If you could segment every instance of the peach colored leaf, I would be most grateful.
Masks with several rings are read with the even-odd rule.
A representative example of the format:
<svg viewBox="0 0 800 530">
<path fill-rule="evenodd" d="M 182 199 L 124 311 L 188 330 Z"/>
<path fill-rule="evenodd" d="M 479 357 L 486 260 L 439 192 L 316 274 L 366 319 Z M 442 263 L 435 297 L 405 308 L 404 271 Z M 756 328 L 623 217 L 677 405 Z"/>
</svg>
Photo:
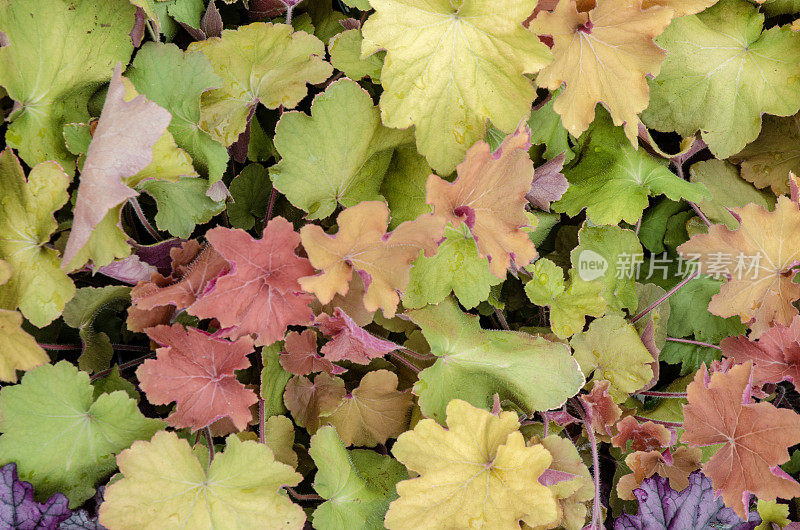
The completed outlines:
<svg viewBox="0 0 800 530">
<path fill-rule="evenodd" d="M 321 332 L 332 339 L 322 347 L 321 351 L 329 361 L 347 360 L 360 364 L 368 364 L 372 359 L 381 357 L 399 348 L 397 344 L 374 336 L 359 326 L 340 308 L 335 308 L 333 316 L 323 313 L 317 317 L 315 323 Z"/>
<path fill-rule="evenodd" d="M 332 363 L 330 359 L 320 356 L 317 349 L 317 338 L 313 330 L 307 329 L 301 333 L 289 332 L 286 337 L 283 350 L 280 354 L 279 361 L 284 369 L 296 375 L 305 375 L 316 372 L 324 372 L 330 374 L 338 374 L 343 373 L 345 369 Z"/>
<path fill-rule="evenodd" d="M 120 65 L 116 65 L 103 108 L 82 168 L 72 227 L 62 260 L 62 268 L 66 268 L 88 241 L 93 231 L 111 209 L 121 204 L 128 199 L 137 196 L 138 192 L 123 183 L 123 179 L 134 176 L 153 162 L 153 147 L 166 130 L 172 118 L 170 113 L 142 96 L 138 96 L 129 101 L 125 100 L 126 89 L 122 81 Z"/>
<path fill-rule="evenodd" d="M 537 75 L 537 85 L 554 91 L 566 83 L 566 88 L 555 98 L 554 109 L 561 116 L 564 127 L 575 137 L 580 136 L 594 119 L 596 103 L 602 103 L 609 111 L 615 125 L 624 125 L 626 135 L 634 146 L 639 145 L 637 140 L 639 120 L 638 114 L 648 106 L 649 92 L 646 76 L 658 74 L 666 52 L 654 43 L 653 39 L 662 33 L 672 19 L 672 10 L 656 6 L 642 10 L 642 0 L 596 0 L 592 9 L 583 9 L 585 2 L 574 0 L 561 0 L 553 12 L 540 12 L 529 26 L 534 33 L 552 36 L 554 61 Z"/>
<path fill-rule="evenodd" d="M 797 389 L 800 384 L 800 316 L 795 316 L 790 326 L 785 326 L 777 324 L 770 328 L 757 340 L 748 340 L 746 336 L 728 337 L 722 340 L 720 344 L 723 354 L 740 364 L 752 360 L 754 364 L 753 371 L 753 383 L 761 387 L 765 383 L 776 383 L 786 380 L 791 381 Z"/>
<path fill-rule="evenodd" d="M 295 376 L 287 382 L 284 394 L 284 402 L 298 426 L 306 428 L 313 435 L 324 422 L 319 418 L 323 414 L 328 414 L 334 411 L 346 394 L 344 381 L 338 377 L 332 376 L 325 373 L 315 375 L 313 382 L 304 376 Z"/>
<path fill-rule="evenodd" d="M 632 442 L 630 449 L 633 451 L 649 451 L 666 448 L 671 445 L 672 438 L 672 434 L 665 426 L 649 421 L 640 424 L 633 416 L 627 416 L 616 424 L 617 434 L 612 437 L 612 446 L 626 450 L 628 440 Z"/>
<path fill-rule="evenodd" d="M 398 379 L 394 373 L 387 370 L 378 370 L 365 374 L 357 388 L 344 398 L 333 412 L 323 415 L 324 421 L 335 427 L 343 443 L 347 446 L 351 445 L 371 447 L 395 437 L 407 430 L 413 399 L 410 391 L 397 391 Z"/>
<path fill-rule="evenodd" d="M 169 250 L 172 261 L 172 271 L 168 278 L 158 273 L 152 274 L 149 281 L 138 283 L 131 291 L 132 304 L 128 311 L 127 327 L 131 330 L 140 332 L 147 328 L 160 324 L 168 324 L 176 312 L 185 309 L 194 303 L 203 293 L 209 282 L 228 272 L 230 265 L 212 246 L 206 244 L 200 245 L 196 240 L 191 240 Z"/>
<path fill-rule="evenodd" d="M 778 409 L 768 402 L 753 403 L 750 392 L 752 361 L 744 364 L 734 366 L 726 373 L 715 372 L 709 376 L 705 365 L 698 371 L 693 382 L 687 388 L 688 405 L 683 406 L 685 430 L 680 441 L 693 446 L 704 446 L 723 444 L 702 468 L 703 473 L 710 477 L 716 490 L 720 490 L 725 504 L 733 509 L 740 517 L 747 519 L 749 492 L 763 499 L 800 497 L 800 485 L 777 467 L 789 460 L 788 447 L 800 443 L 800 415 L 789 409 Z"/>
<path fill-rule="evenodd" d="M 730 209 L 741 221 L 738 229 L 732 230 L 721 224 L 711 226 L 707 234 L 696 235 L 677 249 L 686 258 L 698 257 L 703 273 L 720 272 L 728 274 L 728 280 L 712 298 L 708 308 L 711 313 L 725 318 L 738 315 L 743 323 L 748 324 L 752 331 L 751 338 L 757 338 L 776 322 L 787 326 L 798 312 L 792 303 L 800 297 L 800 284 L 792 283 L 800 260 L 800 209 L 797 201 L 783 195 L 778 200 L 775 210 L 771 212 L 756 204 Z"/>
<path fill-rule="evenodd" d="M 663 452 L 659 450 L 645 451 L 637 451 L 627 456 L 625 460 L 626 464 L 633 472 L 620 477 L 617 486 L 617 493 L 620 499 L 627 500 L 635 500 L 633 490 L 639 487 L 645 479 L 657 474 L 662 477 L 668 479 L 671 487 L 678 492 L 688 486 L 690 474 L 700 468 L 702 454 L 700 448 L 692 448 L 681 446 L 673 453 L 669 451 Z"/>
<path fill-rule="evenodd" d="M 157 351 L 157 359 L 147 359 L 136 371 L 142 389 L 152 404 L 164 404 L 177 401 L 177 409 L 166 419 L 169 424 L 177 428 L 189 427 L 195 431 L 212 423 L 221 417 L 228 416 L 238 430 L 244 430 L 253 416 L 249 407 L 258 401 L 256 395 L 236 379 L 234 371 L 250 367 L 247 355 L 253 351 L 253 342 L 248 336 L 233 342 L 216 338 L 195 328 L 185 328 L 177 323 L 171 326 L 158 326 L 147 330 L 147 335 L 161 346 Z"/>
<path fill-rule="evenodd" d="M 464 221 L 476 239 L 480 256 L 489 258 L 491 273 L 504 280 L 508 266 L 513 260 L 520 267 L 529 264 L 537 255 L 534 245 L 523 228 L 530 224 L 525 214 L 526 196 L 530 191 L 534 175 L 534 166 L 528 154 L 530 146 L 530 130 L 525 126 L 508 136 L 493 154 L 487 142 L 479 141 L 468 150 L 465 161 L 457 166 L 458 178 L 451 183 L 435 175 L 429 176 L 427 184 L 427 203 L 433 206 L 434 214 L 443 218 L 457 228 Z"/>
<path fill-rule="evenodd" d="M 622 415 L 622 411 L 611 396 L 609 391 L 611 384 L 608 380 L 598 380 L 593 383 L 592 389 L 588 394 L 581 396 L 580 400 L 583 406 L 587 411 L 591 420 L 590 423 L 595 432 L 601 435 L 610 435 L 611 431 L 610 427 L 618 421 Z"/>
<path fill-rule="evenodd" d="M 209 285 L 205 294 L 187 309 L 189 313 L 200 318 L 216 318 L 224 329 L 222 335 L 234 339 L 254 333 L 256 346 L 268 345 L 283 338 L 288 325 L 304 325 L 312 322 L 313 314 L 310 308 L 312 297 L 302 292 L 297 279 L 313 273 L 313 269 L 306 258 L 299 257 L 295 252 L 301 238 L 295 233 L 291 224 L 284 218 L 276 217 L 264 228 L 262 239 L 256 240 L 243 230 L 220 227 L 209 230 L 205 237 L 211 244 L 231 265 L 230 272 Z"/>
<path fill-rule="evenodd" d="M 398 291 L 404 290 L 409 281 L 409 271 L 412 263 L 423 250 L 426 255 L 433 255 L 444 233 L 444 223 L 441 218 L 431 215 L 422 215 L 413 221 L 401 223 L 394 231 L 387 233 L 389 212 L 385 203 L 374 201 L 366 201 L 344 210 L 336 217 L 339 230 L 335 235 L 327 235 L 320 225 L 306 224 L 300 231 L 303 245 L 313 266 L 324 271 L 318 275 L 299 279 L 303 290 L 314 294 L 323 305 L 329 303 L 336 294 L 345 295 L 353 272 L 359 272 L 366 287 L 364 303 L 367 310 L 374 311 L 380 308 L 388 319 L 393 317 L 399 302 Z"/>
</svg>

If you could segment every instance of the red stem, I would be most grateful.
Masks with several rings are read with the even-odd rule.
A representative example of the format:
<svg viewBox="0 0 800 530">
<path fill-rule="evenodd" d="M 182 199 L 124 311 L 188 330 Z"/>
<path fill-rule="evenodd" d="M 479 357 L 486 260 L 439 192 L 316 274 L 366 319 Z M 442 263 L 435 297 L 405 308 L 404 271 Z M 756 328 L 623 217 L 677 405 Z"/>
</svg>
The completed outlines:
<svg viewBox="0 0 800 530">
<path fill-rule="evenodd" d="M 683 280 L 657 300 L 632 319 L 630 323 L 635 323 L 655 308 L 665 301 L 676 292 L 699 274 L 699 270 L 697 270 Z"/>
<path fill-rule="evenodd" d="M 684 392 L 671 392 L 649 391 L 641 391 L 636 393 L 636 395 L 664 398 L 668 398 L 685 399 L 688 395 Z"/>
<path fill-rule="evenodd" d="M 62 345 L 58 344 L 39 343 L 37 344 L 42 348 L 47 350 L 58 351 L 82 350 L 82 345 L 78 344 Z"/>
<path fill-rule="evenodd" d="M 416 366 L 412 363 L 395 352 L 390 352 L 389 355 L 391 358 L 397 361 L 416 374 L 419 374 L 421 370 Z"/>
<path fill-rule="evenodd" d="M 151 353 L 141 357 L 125 363 L 118 365 L 119 372 L 121 371 L 144 362 L 146 359 L 150 358 L 155 357 L 155 353 Z M 100 371 L 91 376 L 90 380 L 93 381 L 110 373 L 113 369 L 113 367 Z"/>
<path fill-rule="evenodd" d="M 285 488 L 294 499 L 300 501 L 324 501 L 324 498 L 314 494 L 302 494 L 298 493 L 291 487 L 286 486 Z"/>
<path fill-rule="evenodd" d="M 159 234 L 148 221 L 135 196 L 128 200 L 140 222 L 149 234 L 157 241 L 162 241 L 163 239 Z"/>
<path fill-rule="evenodd" d="M 588 409 L 585 409 L 578 398 L 578 405 L 576 408 L 583 422 L 590 443 L 592 456 L 593 466 L 592 474 L 594 485 L 594 496 L 592 514 L 592 520 L 590 528 L 597 530 L 600 528 L 599 523 L 601 517 L 600 494 L 600 482 L 599 459 L 596 436 L 592 427 L 591 414 Z"/>
<path fill-rule="evenodd" d="M 670 337 L 666 337 L 666 341 L 689 344 L 721 350 L 720 346 L 704 342 L 693 340 L 677 338 Z"/>
</svg>

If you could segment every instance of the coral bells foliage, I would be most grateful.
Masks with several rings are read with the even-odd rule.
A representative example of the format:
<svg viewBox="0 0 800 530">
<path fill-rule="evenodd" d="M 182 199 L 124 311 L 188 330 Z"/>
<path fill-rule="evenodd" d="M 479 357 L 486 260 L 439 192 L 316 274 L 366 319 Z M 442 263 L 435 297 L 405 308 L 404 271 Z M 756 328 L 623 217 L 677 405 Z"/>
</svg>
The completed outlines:
<svg viewBox="0 0 800 530">
<path fill-rule="evenodd" d="M 162 0 L 0 0 L 0 317 L 0 527 L 27 529 L 286 529 L 511 530 L 790 528 L 800 493 L 800 136 L 800 3 L 795 0 Z"/>
</svg>

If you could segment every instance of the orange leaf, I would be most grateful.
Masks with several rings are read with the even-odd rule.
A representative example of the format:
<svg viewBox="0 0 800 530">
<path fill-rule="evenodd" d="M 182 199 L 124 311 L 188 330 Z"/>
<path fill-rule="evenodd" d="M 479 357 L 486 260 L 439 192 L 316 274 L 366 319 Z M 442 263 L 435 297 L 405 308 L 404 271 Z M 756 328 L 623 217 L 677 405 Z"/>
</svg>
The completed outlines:
<svg viewBox="0 0 800 530">
<path fill-rule="evenodd" d="M 730 368 L 727 373 L 714 372 L 709 376 L 705 365 L 698 371 L 694 380 L 687 388 L 688 404 L 683 406 L 685 431 L 681 441 L 695 447 L 723 444 L 703 467 L 702 472 L 710 477 L 716 490 L 720 490 L 725 504 L 733 509 L 740 517 L 747 519 L 747 504 L 745 500 L 752 493 L 765 500 L 800 496 L 800 486 L 777 466 L 789 460 L 788 447 L 800 442 L 800 415 L 788 409 L 778 409 L 768 402 L 753 403 L 750 393 L 752 362 Z"/>
<path fill-rule="evenodd" d="M 696 235 L 677 249 L 684 257 L 698 257 L 701 264 L 701 271 L 710 274 L 717 272 L 730 275 L 728 281 L 722 285 L 719 293 L 713 297 L 708 308 L 714 314 L 725 318 L 738 315 L 743 323 L 750 325 L 753 339 L 759 337 L 774 323 L 788 325 L 798 312 L 792 303 L 800 297 L 800 284 L 792 283 L 800 257 L 800 209 L 796 200 L 781 195 L 774 211 L 770 212 L 761 206 L 752 203 L 742 208 L 731 208 L 732 212 L 741 219 L 739 229 L 731 230 L 724 225 L 712 225 L 707 234 Z"/>
<path fill-rule="evenodd" d="M 338 215 L 337 222 L 339 229 L 336 235 L 328 235 L 317 225 L 305 225 L 301 230 L 302 243 L 313 266 L 322 270 L 321 274 L 300 279 L 300 285 L 308 292 L 314 293 L 322 304 L 328 304 L 336 294 L 346 295 L 353 271 L 358 272 L 366 285 L 364 304 L 367 310 L 374 311 L 380 308 L 388 319 L 393 317 L 399 302 L 398 291 L 402 291 L 409 282 L 409 271 L 412 263 L 423 250 L 426 256 L 434 253 L 444 233 L 444 224 L 441 219 L 432 215 L 422 215 L 413 221 L 401 223 L 394 231 L 387 233 L 389 213 L 386 204 L 376 201 L 366 201 L 344 210 Z"/>
<path fill-rule="evenodd" d="M 434 214 L 441 217 L 457 228 L 464 221 L 475 237 L 480 255 L 489 259 L 491 272 L 503 280 L 512 259 L 520 266 L 528 265 L 538 254 L 528 235 L 522 228 L 530 225 L 525 213 L 526 195 L 530 190 L 534 175 L 534 166 L 528 154 L 530 146 L 530 132 L 527 127 L 523 127 L 513 135 L 509 135 L 493 154 L 487 142 L 479 141 L 468 150 L 465 161 L 457 166 L 458 177 L 452 184 L 435 175 L 430 175 L 427 182 L 427 203 L 433 206 Z"/>
<path fill-rule="evenodd" d="M 218 279 L 208 292 L 188 308 L 189 313 L 200 318 L 216 318 L 224 329 L 223 335 L 233 339 L 252 334 L 256 335 L 255 344 L 259 346 L 271 344 L 283 338 L 288 325 L 308 325 L 314 317 L 310 307 L 312 298 L 301 291 L 298 279 L 314 272 L 306 258 L 299 257 L 294 251 L 301 241 L 289 221 L 277 216 L 264 228 L 262 239 L 257 240 L 241 229 L 231 229 L 220 227 L 209 230 L 206 237 L 213 246 L 231 265 L 231 271 Z"/>
<path fill-rule="evenodd" d="M 651 451 L 671 446 L 672 434 L 665 426 L 649 421 L 640 424 L 633 416 L 627 416 L 617 423 L 616 427 L 619 432 L 612 439 L 612 446 L 625 449 L 628 441 L 632 441 L 631 448 L 632 451 Z"/>
<path fill-rule="evenodd" d="M 177 323 L 171 326 L 161 325 L 147 330 L 148 337 L 163 346 L 157 350 L 157 359 L 147 359 L 136 371 L 142 389 L 151 403 L 160 404 L 177 403 L 176 410 L 166 419 L 170 425 L 177 428 L 189 427 L 194 431 L 204 427 L 225 416 L 230 417 L 237 430 L 244 430 L 252 418 L 250 406 L 258 401 L 256 395 L 236 379 L 234 371 L 250 367 L 247 355 L 253 351 L 253 342 L 248 336 L 233 342 L 216 338 L 195 328 L 185 328 Z"/>
</svg>

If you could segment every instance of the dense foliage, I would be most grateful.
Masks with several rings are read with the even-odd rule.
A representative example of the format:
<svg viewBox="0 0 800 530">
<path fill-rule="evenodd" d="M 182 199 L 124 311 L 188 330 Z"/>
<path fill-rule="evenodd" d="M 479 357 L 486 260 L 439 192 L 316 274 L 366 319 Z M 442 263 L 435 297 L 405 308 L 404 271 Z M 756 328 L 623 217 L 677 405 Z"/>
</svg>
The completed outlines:
<svg viewBox="0 0 800 530">
<path fill-rule="evenodd" d="M 800 0 L 444 0 L 0 0 L 0 96 L 5 144 L 0 166 L 0 527 L 29 529 L 358 529 L 527 529 L 795 528 L 800 496 L 800 276 Z"/>
</svg>

